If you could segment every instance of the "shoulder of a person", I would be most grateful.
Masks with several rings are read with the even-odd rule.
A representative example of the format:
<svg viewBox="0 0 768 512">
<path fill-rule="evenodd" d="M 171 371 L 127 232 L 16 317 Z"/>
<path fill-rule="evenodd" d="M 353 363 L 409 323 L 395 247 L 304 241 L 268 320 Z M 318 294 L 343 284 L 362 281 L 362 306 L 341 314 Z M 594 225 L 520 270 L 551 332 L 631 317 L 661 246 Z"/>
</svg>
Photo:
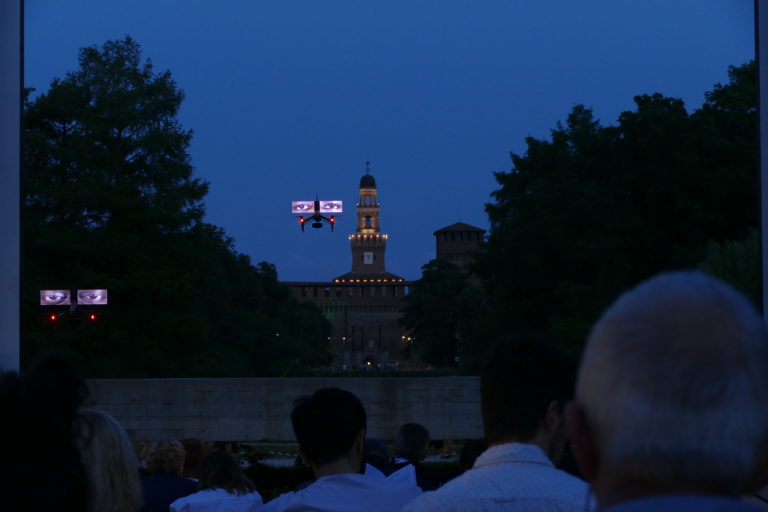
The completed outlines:
<svg viewBox="0 0 768 512">
<path fill-rule="evenodd" d="M 222 491 L 225 493 L 227 492 L 220 489 L 205 489 L 193 493 L 178 499 L 169 505 L 173 511 L 183 510 L 183 507 L 190 503 L 194 502 L 205 501 L 216 498 Z"/>
<path fill-rule="evenodd" d="M 260 512 L 271 512 L 284 510 L 291 502 L 295 500 L 296 491 L 292 491 L 280 495 L 266 503 L 260 508 Z"/>
<path fill-rule="evenodd" d="M 445 511 L 454 510 L 461 510 L 461 508 L 456 508 L 457 502 L 455 496 L 446 496 L 436 491 L 428 491 L 422 493 L 409 502 L 402 508 L 401 512 L 423 512 L 435 510 Z"/>
</svg>

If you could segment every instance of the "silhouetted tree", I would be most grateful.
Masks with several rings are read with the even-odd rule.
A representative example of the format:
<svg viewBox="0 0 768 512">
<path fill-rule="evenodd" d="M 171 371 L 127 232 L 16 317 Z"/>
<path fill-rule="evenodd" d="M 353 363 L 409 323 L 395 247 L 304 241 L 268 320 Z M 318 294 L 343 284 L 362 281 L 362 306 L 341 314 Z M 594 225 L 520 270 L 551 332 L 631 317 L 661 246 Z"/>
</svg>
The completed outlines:
<svg viewBox="0 0 768 512">
<path fill-rule="evenodd" d="M 703 260 L 709 241 L 742 240 L 758 221 L 758 194 L 756 160 L 755 63 L 729 69 L 730 82 L 707 93 L 705 105 L 689 115 L 682 101 L 657 94 L 636 96 L 635 110 L 622 113 L 614 126 L 603 126 L 584 105 L 575 106 L 564 125 L 558 123 L 548 139 L 526 138 L 527 150 L 523 155 L 512 154 L 513 170 L 495 174 L 500 188 L 493 192 L 494 201 L 485 206 L 491 223 L 491 234 L 475 269 L 482 279 L 493 311 L 487 322 L 493 334 L 523 329 L 543 329 L 572 347 L 579 347 L 598 314 L 624 289 L 662 270 L 696 267 Z"/>
<path fill-rule="evenodd" d="M 278 281 L 274 266 L 264 263 L 255 269 L 248 257 L 237 253 L 222 229 L 203 222 L 203 200 L 209 185 L 194 176 L 188 151 L 192 133 L 179 125 L 177 114 L 184 96 L 168 72 L 155 72 L 150 61 L 142 61 L 140 46 L 128 37 L 80 50 L 78 69 L 51 83 L 50 89 L 25 103 L 23 196 L 24 270 L 24 359 L 51 348 L 67 353 L 86 376 L 204 376 L 277 375 L 303 368 L 328 364 L 333 359 L 327 339 L 331 327 L 315 307 L 298 304 Z M 37 303 L 38 288 L 109 288 L 110 302 L 96 323 L 76 329 L 44 326 Z"/>
<path fill-rule="evenodd" d="M 485 313 L 485 303 L 481 289 L 475 284 L 455 265 L 443 260 L 437 259 L 429 262 L 422 267 L 422 277 L 413 283 L 409 293 L 404 300 L 403 316 L 400 323 L 411 331 L 411 342 L 407 348 L 408 355 L 415 354 L 424 362 L 436 366 L 456 366 L 465 356 L 474 361 L 474 355 L 470 348 L 475 346 L 476 323 Z"/>
</svg>

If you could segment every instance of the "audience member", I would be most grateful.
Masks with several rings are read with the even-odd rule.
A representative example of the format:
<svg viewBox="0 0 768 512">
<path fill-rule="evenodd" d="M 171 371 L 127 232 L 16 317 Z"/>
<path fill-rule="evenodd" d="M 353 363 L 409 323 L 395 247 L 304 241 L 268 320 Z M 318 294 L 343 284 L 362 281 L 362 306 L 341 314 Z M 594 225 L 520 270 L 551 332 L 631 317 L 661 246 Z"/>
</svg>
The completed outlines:
<svg viewBox="0 0 768 512">
<path fill-rule="evenodd" d="M 180 441 L 185 450 L 186 453 L 182 475 L 187 478 L 195 478 L 198 472 L 200 465 L 208 450 L 208 448 L 202 440 L 195 438 L 185 438 Z"/>
<path fill-rule="evenodd" d="M 591 496 L 584 482 L 556 468 L 566 442 L 563 414 L 563 403 L 572 397 L 576 365 L 571 357 L 536 334 L 523 334 L 498 342 L 486 356 L 481 371 L 481 405 L 485 435 L 489 447 L 477 459 L 473 468 L 434 491 L 425 493 L 402 510 L 412 512 L 433 510 L 448 511 L 513 510 L 518 511 L 583 511 L 591 506 Z"/>
<path fill-rule="evenodd" d="M 0 373 L 0 405 L 3 415 L 0 425 L 0 437 L 3 441 L 3 453 L 0 459 L 0 493 L 3 510 L 60 510 L 83 512 L 87 510 L 87 492 L 85 471 L 75 444 L 75 421 L 77 409 L 88 393 L 83 380 L 78 377 L 71 365 L 59 357 L 49 356 L 38 361 L 21 376 L 14 372 Z"/>
<path fill-rule="evenodd" d="M 316 480 L 305 488 L 282 495 L 265 505 L 264 512 L 282 511 L 289 512 L 314 511 L 322 512 L 326 511 L 345 512 L 349 511 L 390 512 L 399 511 L 404 505 L 422 492 L 413 484 L 390 480 L 378 471 L 364 471 L 364 444 L 366 428 L 366 412 L 360 400 L 350 392 L 337 388 L 325 388 L 296 401 L 290 417 L 299 446 L 299 453 L 305 464 L 313 470 Z"/>
<path fill-rule="evenodd" d="M 175 439 L 165 439 L 151 444 L 146 451 L 145 461 L 147 470 L 150 475 L 141 480 L 144 500 L 141 512 L 168 512 L 169 506 L 173 501 L 198 491 L 198 485 L 196 481 L 181 476 L 185 458 L 185 450 L 181 443 Z"/>
<path fill-rule="evenodd" d="M 407 423 L 399 428 L 395 440 L 395 460 L 394 469 L 398 471 L 409 470 L 409 466 L 412 466 L 416 484 L 424 491 L 435 490 L 443 483 L 456 475 L 452 473 L 442 473 L 424 466 L 422 462 L 428 455 L 430 435 L 426 427 L 417 423 Z"/>
<path fill-rule="evenodd" d="M 390 475 L 395 469 L 387 445 L 380 439 L 372 437 L 366 437 L 364 445 L 364 459 L 365 463 L 379 470 L 386 476 Z"/>
<path fill-rule="evenodd" d="M 689 511 L 760 510 L 737 500 L 736 495 L 753 491 L 765 482 L 768 440 L 768 341 L 762 320 L 745 298 L 723 283 L 697 272 L 663 274 L 651 279 L 621 296 L 598 320 L 589 336 L 577 382 L 576 401 L 568 412 L 568 424 L 573 440 L 573 448 L 583 474 L 592 484 L 600 509 L 612 512 L 671 510 Z"/>
<path fill-rule="evenodd" d="M 115 418 L 103 411 L 91 410 L 82 410 L 78 416 L 78 444 L 81 457 L 86 470 L 86 476 L 89 489 L 89 512 L 137 512 L 142 504 L 141 486 L 138 469 L 139 463 L 125 430 Z"/>
<path fill-rule="evenodd" d="M 224 451 L 216 450 L 207 454 L 203 460 L 198 474 L 200 491 L 174 501 L 170 506 L 170 512 L 226 512 L 230 511 L 249 512 L 262 507 L 263 501 L 254 484 L 244 473 L 231 454 Z"/>
</svg>

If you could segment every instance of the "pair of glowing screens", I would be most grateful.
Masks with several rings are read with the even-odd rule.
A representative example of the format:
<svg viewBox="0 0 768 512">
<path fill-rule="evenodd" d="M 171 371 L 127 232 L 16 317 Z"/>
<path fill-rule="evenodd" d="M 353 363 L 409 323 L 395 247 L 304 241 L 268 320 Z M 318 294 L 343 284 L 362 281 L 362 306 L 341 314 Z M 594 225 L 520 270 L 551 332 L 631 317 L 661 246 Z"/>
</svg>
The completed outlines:
<svg viewBox="0 0 768 512">
<path fill-rule="evenodd" d="M 50 306 L 69 305 L 73 303 L 73 298 L 76 299 L 74 303 L 80 305 L 108 305 L 108 289 L 80 289 L 76 291 L 76 296 L 72 297 L 70 290 L 40 290 L 40 306 Z"/>
<path fill-rule="evenodd" d="M 317 213 L 339 214 L 342 213 L 343 209 L 342 201 L 318 201 L 319 205 L 319 209 Z M 291 201 L 291 209 L 293 214 L 300 214 L 315 213 L 315 201 Z"/>
</svg>

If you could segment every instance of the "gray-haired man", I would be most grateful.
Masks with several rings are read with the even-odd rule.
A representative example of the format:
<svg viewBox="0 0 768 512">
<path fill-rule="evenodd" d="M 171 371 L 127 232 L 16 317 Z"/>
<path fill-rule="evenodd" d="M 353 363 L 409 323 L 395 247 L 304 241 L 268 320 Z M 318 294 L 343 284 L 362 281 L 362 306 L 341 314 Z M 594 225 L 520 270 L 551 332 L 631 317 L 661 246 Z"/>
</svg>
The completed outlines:
<svg viewBox="0 0 768 512">
<path fill-rule="evenodd" d="M 661 274 L 621 296 L 596 323 L 590 335 L 579 372 L 575 402 L 566 412 L 574 450 L 584 476 L 590 481 L 601 510 L 616 512 L 671 510 L 682 511 L 759 510 L 736 499 L 764 483 L 768 443 L 768 342 L 763 322 L 747 300 L 724 283 L 696 272 Z"/>
</svg>

